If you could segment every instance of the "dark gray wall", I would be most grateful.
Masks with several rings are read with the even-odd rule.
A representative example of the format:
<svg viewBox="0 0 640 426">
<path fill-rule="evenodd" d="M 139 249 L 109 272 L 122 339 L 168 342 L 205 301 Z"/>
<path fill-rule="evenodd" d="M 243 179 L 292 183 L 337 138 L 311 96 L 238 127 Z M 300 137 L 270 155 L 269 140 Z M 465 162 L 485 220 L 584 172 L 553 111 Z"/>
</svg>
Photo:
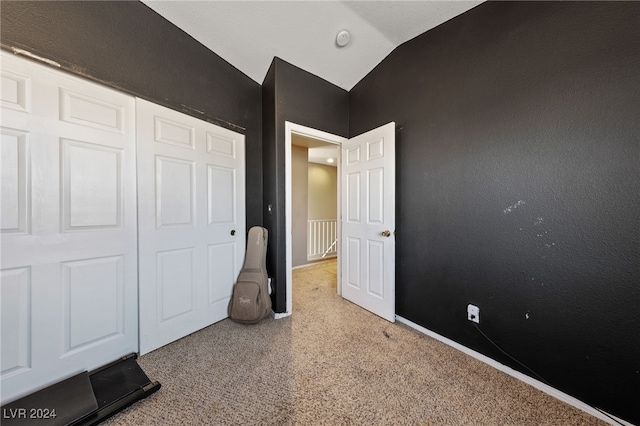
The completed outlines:
<svg viewBox="0 0 640 426">
<path fill-rule="evenodd" d="M 246 135 L 246 177 L 247 227 L 262 224 L 262 169 L 261 86 L 143 4 L 136 1 L 2 1 L 1 7 L 1 40 L 3 49 L 20 48 L 60 63 L 65 70 L 233 130 Z"/>
<path fill-rule="evenodd" d="M 263 128 L 264 212 L 265 226 L 269 231 L 269 242 L 267 256 L 267 266 L 275 290 L 272 296 L 275 312 L 281 313 L 286 311 L 286 291 L 285 208 L 285 121 L 291 122 L 342 136 L 348 135 L 349 99 L 348 92 L 320 78 L 275 57 L 263 84 Z M 267 211 L 267 205 L 272 205 L 272 212 Z"/>
<path fill-rule="evenodd" d="M 272 280 L 272 307 L 275 312 L 286 312 L 286 284 L 282 284 L 281 289 L 277 288 L 279 283 L 276 274 L 280 271 L 285 282 L 285 265 L 278 265 L 278 261 L 285 263 L 284 238 L 285 234 L 284 211 L 284 203 L 282 209 L 276 209 L 277 199 L 284 197 L 284 164 L 278 165 L 277 161 L 284 163 L 284 140 L 280 145 L 283 152 L 281 156 L 278 156 L 278 144 L 276 144 L 276 60 L 274 59 L 268 71 L 262 86 L 263 159 L 263 226 L 269 231 L 269 236 L 266 259 L 268 273 Z M 282 235 L 282 243 L 277 245 L 279 231 Z M 278 172 L 281 168 L 283 175 L 278 177 Z M 281 294 L 279 303 L 277 296 L 280 292 Z M 277 249 L 281 249 L 281 254 L 276 253 Z M 282 195 L 278 195 L 279 187 Z"/>
<path fill-rule="evenodd" d="M 510 355 L 521 361 L 556 389 L 640 425 L 640 195 L 640 3 L 636 2 L 487 2 L 397 48 L 350 92 L 350 136 L 355 135 L 390 121 L 397 122 L 397 314 L 535 378 L 541 379 L 500 352 L 465 318 L 468 303 L 480 306 L 480 329 Z"/>
</svg>

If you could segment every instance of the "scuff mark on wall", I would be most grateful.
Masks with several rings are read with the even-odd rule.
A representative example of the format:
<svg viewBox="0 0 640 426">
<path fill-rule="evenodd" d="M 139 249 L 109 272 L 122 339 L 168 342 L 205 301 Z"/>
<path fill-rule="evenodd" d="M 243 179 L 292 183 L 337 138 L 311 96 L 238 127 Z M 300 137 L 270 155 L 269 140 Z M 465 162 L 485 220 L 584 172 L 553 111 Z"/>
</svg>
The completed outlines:
<svg viewBox="0 0 640 426">
<path fill-rule="evenodd" d="M 12 50 L 14 54 L 19 55 L 45 63 L 58 68 L 61 68 L 61 65 L 57 62 L 34 54 L 26 50 L 14 47 L 10 49 Z"/>
<path fill-rule="evenodd" d="M 195 115 L 192 113 L 195 113 L 200 116 L 202 116 L 202 119 L 208 122 L 218 125 L 222 125 L 224 127 L 230 128 L 235 130 L 246 131 L 246 128 L 216 117 L 206 118 L 211 116 L 205 112 L 189 106 L 184 104 L 179 104 L 183 111 L 191 115 Z"/>
<path fill-rule="evenodd" d="M 503 212 L 505 214 L 511 213 L 512 211 L 525 204 L 525 201 L 523 200 L 519 200 L 514 204 L 506 208 Z"/>
</svg>

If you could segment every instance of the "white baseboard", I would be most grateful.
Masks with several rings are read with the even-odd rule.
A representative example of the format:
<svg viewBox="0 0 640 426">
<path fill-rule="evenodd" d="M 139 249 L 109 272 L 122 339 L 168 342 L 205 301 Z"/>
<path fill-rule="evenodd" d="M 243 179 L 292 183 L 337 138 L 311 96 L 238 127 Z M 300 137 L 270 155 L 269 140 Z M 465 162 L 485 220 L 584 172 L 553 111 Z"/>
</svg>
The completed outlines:
<svg viewBox="0 0 640 426">
<path fill-rule="evenodd" d="M 308 263 L 306 264 L 294 266 L 291 268 L 292 270 L 303 269 L 314 265 L 314 263 Z"/>
<path fill-rule="evenodd" d="M 331 257 L 327 257 L 323 259 L 317 259 L 308 263 L 292 267 L 291 269 L 293 270 L 302 269 L 318 265 L 323 263 L 327 261 L 336 259 L 336 255 Z"/>
<path fill-rule="evenodd" d="M 274 319 L 281 319 L 286 317 L 291 316 L 291 312 L 277 313 L 274 312 Z"/>
<path fill-rule="evenodd" d="M 625 426 L 634 426 L 634 425 L 607 413 L 606 415 L 593 407 L 544 383 L 530 377 L 496 361 L 484 355 L 423 327 L 403 317 L 396 316 L 396 320 L 418 331 L 452 347 L 489 365 L 515 378 L 524 382 L 549 395 L 557 399 L 611 424 L 617 426 L 621 424 Z M 615 423 L 612 418 L 619 422 Z"/>
</svg>

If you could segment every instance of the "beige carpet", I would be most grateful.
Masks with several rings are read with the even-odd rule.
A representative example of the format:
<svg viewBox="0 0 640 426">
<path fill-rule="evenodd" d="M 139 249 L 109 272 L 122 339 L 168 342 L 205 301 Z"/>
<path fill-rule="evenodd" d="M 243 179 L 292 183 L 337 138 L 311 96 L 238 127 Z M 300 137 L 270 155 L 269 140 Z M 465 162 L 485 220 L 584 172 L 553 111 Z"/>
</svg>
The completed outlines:
<svg viewBox="0 0 640 426">
<path fill-rule="evenodd" d="M 163 384 L 160 391 L 110 419 L 104 424 L 117 425 L 196 425 L 389 425 L 394 424 L 433 425 L 595 425 L 604 423 L 462 353 L 400 324 L 391 324 L 336 296 L 336 261 L 330 261 L 294 271 L 294 314 L 281 320 L 268 319 L 252 327 L 225 320 L 141 357 L 139 362 L 148 375 Z"/>
</svg>

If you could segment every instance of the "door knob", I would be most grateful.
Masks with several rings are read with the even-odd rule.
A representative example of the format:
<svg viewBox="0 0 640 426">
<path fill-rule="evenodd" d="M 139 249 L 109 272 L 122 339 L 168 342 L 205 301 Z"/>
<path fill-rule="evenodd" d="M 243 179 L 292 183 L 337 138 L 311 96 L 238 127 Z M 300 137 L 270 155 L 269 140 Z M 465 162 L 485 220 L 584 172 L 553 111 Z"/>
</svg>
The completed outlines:
<svg viewBox="0 0 640 426">
<path fill-rule="evenodd" d="M 235 230 L 231 230 L 230 233 L 231 236 L 233 236 L 237 233 L 236 232 Z"/>
<path fill-rule="evenodd" d="M 389 230 L 386 230 L 382 232 L 381 235 L 385 237 L 389 237 L 391 234 Z"/>
</svg>

